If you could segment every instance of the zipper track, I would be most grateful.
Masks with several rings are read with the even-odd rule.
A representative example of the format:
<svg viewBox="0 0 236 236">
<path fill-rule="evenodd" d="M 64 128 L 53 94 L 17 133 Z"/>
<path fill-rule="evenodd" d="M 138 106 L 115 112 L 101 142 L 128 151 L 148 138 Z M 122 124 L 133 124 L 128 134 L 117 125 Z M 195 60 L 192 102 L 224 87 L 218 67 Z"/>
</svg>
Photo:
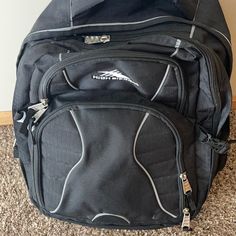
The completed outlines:
<svg viewBox="0 0 236 236">
<path fill-rule="evenodd" d="M 217 96 L 217 98 L 215 98 L 219 101 L 217 109 L 215 111 L 214 118 L 213 116 L 212 122 L 213 132 L 214 136 L 217 136 L 218 129 L 218 125 L 216 127 L 214 124 L 215 119 L 217 122 L 215 123 L 219 124 L 220 121 L 221 101 L 219 89 L 219 80 L 217 80 L 218 84 L 214 83 L 214 91 L 216 92 Z M 213 150 L 211 150 L 211 162 L 210 171 L 209 182 L 207 191 L 207 195 L 210 191 L 210 189 L 213 176 L 213 159 L 215 154 Z M 215 57 L 214 57 L 212 52 L 207 48 L 206 49 L 208 52 L 210 56 L 211 54 L 214 61 L 217 65 L 218 62 L 218 59 Z M 217 71 L 215 69 L 215 71 L 217 75 Z M 213 79 L 213 81 L 217 81 L 215 80 Z M 222 71 L 221 74 L 222 76 Z M 214 66 L 213 68 L 215 68 Z"/>
<path fill-rule="evenodd" d="M 181 113 L 183 112 L 186 100 L 185 85 L 182 71 L 180 65 L 174 60 L 166 56 L 159 55 L 155 54 L 155 56 L 150 53 L 142 53 L 130 51 L 130 56 L 125 55 L 129 52 L 120 50 L 120 51 L 111 50 L 107 49 L 108 50 L 101 50 L 90 52 L 84 57 L 80 54 L 71 56 L 49 68 L 42 78 L 39 88 L 39 100 L 48 98 L 49 85 L 52 81 L 55 74 L 66 67 L 77 63 L 91 60 L 104 58 L 105 59 L 111 58 L 116 58 L 123 57 L 121 58 L 136 60 L 141 59 L 152 62 L 165 61 L 177 67 L 179 72 L 180 78 L 176 77 L 180 93 L 180 100 L 178 106 L 178 108 Z M 93 54 L 97 54 L 97 52 L 104 55 L 100 56 L 93 56 Z"/>
<path fill-rule="evenodd" d="M 177 146 L 176 150 L 177 156 L 176 154 L 176 159 L 178 174 L 178 183 L 180 202 L 180 214 L 182 214 L 182 210 L 185 204 L 184 201 L 185 197 L 182 188 L 182 183 L 179 177 L 181 173 L 185 172 L 184 163 L 182 159 L 182 140 L 178 131 L 176 127 L 172 121 L 161 112 L 151 107 L 142 105 L 126 103 L 111 103 L 99 102 L 95 103 L 81 102 L 74 102 L 63 106 L 57 109 L 47 116 L 38 126 L 34 136 L 37 148 L 38 157 L 37 160 L 34 160 L 36 166 L 39 166 L 35 170 L 34 175 L 35 181 L 38 185 L 36 189 L 37 191 L 36 195 L 38 199 L 37 199 L 41 207 L 44 208 L 43 198 L 41 189 L 40 172 L 40 140 L 42 132 L 44 128 L 53 118 L 62 113 L 68 111 L 72 109 L 76 106 L 76 110 L 80 105 L 86 108 L 104 108 L 113 109 L 117 108 L 124 109 L 130 109 L 143 112 L 147 112 L 155 117 L 159 119 L 161 118 L 162 122 L 166 123 L 168 127 L 172 132 L 176 140 L 176 146 Z"/>
<path fill-rule="evenodd" d="M 215 57 L 213 54 L 213 52 L 203 45 L 200 44 L 196 42 L 192 43 L 191 41 L 192 44 L 196 46 L 197 50 L 203 55 L 207 63 L 208 72 L 210 80 L 210 85 L 211 93 L 215 107 L 216 107 L 212 121 L 216 121 L 215 120 L 219 121 L 219 114 L 221 110 L 221 101 L 219 89 L 218 80 L 218 76 L 215 68 L 212 64 L 212 62 L 216 64 L 218 64 L 218 62 L 216 62 Z M 212 122 L 213 134 L 215 135 L 217 132 L 217 126 L 216 128 Z"/>
<path fill-rule="evenodd" d="M 214 101 L 214 104 L 216 108 L 213 116 L 212 123 L 213 135 L 217 135 L 218 127 L 213 124 L 215 120 L 218 122 L 215 122 L 216 123 L 219 123 L 220 121 L 221 101 L 219 89 L 219 81 L 215 67 L 214 66 L 213 67 L 211 62 L 213 62 L 218 65 L 218 62 L 213 52 L 207 47 L 196 42 L 189 41 L 194 45 L 196 45 L 198 49 L 203 55 L 207 62 L 208 66 L 208 71 L 210 70 L 212 73 L 209 72 L 210 78 L 210 82 L 211 94 Z M 212 161 L 214 156 L 214 152 L 212 150 L 211 152 L 211 159 L 210 174 L 208 184 L 207 194 L 209 193 L 211 185 L 211 183 L 213 175 L 213 165 Z M 216 78 L 218 79 L 213 79 Z"/>
<path fill-rule="evenodd" d="M 32 164 L 31 164 L 33 179 L 32 183 L 33 185 L 33 190 L 36 198 L 35 201 L 36 199 L 41 207 L 43 204 L 43 203 L 40 192 L 39 188 L 40 184 L 38 176 L 35 174 L 40 172 L 40 166 L 38 164 L 39 161 L 37 157 L 37 160 L 35 156 L 37 152 L 37 156 L 38 154 L 38 150 L 39 149 L 35 150 L 37 144 L 36 143 L 34 132 L 32 130 L 33 123 L 31 122 L 29 125 L 29 134 L 31 138 L 32 142 L 32 144 L 30 144 L 34 147 L 32 147 L 31 160 Z"/>
<path fill-rule="evenodd" d="M 203 29 L 213 34 L 213 35 L 217 35 L 216 37 L 224 44 L 227 49 L 229 45 L 231 48 L 232 46 L 230 41 L 225 34 L 218 30 L 214 28 L 195 21 L 192 21 L 169 15 L 165 15 L 167 16 L 159 16 L 140 21 L 132 22 L 128 22 L 108 23 L 98 23 L 81 25 L 69 27 L 52 29 L 37 31 L 31 33 L 26 37 L 25 41 L 32 36 L 42 33 L 57 32 L 62 32 L 71 31 L 79 29 L 89 28 L 96 27 L 104 27 L 125 26 L 142 25 L 146 23 L 150 23 L 149 24 L 148 26 L 144 26 L 145 28 L 148 27 L 156 25 L 170 22 L 174 22 L 181 23 L 189 25 L 194 25 Z M 159 22 L 155 22 L 158 20 L 163 20 Z"/>
</svg>

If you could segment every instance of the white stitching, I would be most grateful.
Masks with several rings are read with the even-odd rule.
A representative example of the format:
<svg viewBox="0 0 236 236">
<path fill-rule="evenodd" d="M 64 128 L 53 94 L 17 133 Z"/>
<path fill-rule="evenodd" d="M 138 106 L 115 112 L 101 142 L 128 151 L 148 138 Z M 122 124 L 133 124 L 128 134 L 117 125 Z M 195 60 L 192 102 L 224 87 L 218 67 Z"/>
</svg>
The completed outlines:
<svg viewBox="0 0 236 236">
<path fill-rule="evenodd" d="M 193 38 L 196 28 L 196 26 L 194 25 L 192 25 L 190 33 L 190 36 L 189 36 L 191 40 Z"/>
<path fill-rule="evenodd" d="M 74 26 L 73 22 L 73 18 L 72 5 L 72 0 L 69 1 L 70 7 L 70 26 L 73 27 Z"/>
<path fill-rule="evenodd" d="M 232 45 L 230 41 L 225 34 L 224 34 L 218 30 L 214 28 L 210 28 L 213 30 L 217 32 L 223 36 L 227 41 L 230 45 L 231 47 Z"/>
<path fill-rule="evenodd" d="M 151 99 L 152 102 L 157 96 L 163 87 L 164 84 L 167 78 L 171 67 L 169 66 L 171 65 L 168 65 L 164 76 L 161 83 L 153 97 Z"/>
<path fill-rule="evenodd" d="M 188 36 L 192 39 L 194 35 L 196 28 L 196 26 L 194 25 L 192 25 L 190 33 L 190 36 Z M 196 19 L 196 18 L 198 11 L 200 3 L 200 0 L 198 0 L 198 1 L 195 12 L 193 20 L 193 23 Z"/>
<path fill-rule="evenodd" d="M 194 16 L 193 21 L 195 21 L 198 11 L 200 3 L 200 0 L 198 0 L 198 1 L 195 12 Z"/>
<path fill-rule="evenodd" d="M 61 63 L 62 59 L 62 53 L 60 53 L 59 56 L 59 60 Z"/>
<path fill-rule="evenodd" d="M 145 168 L 138 160 L 136 154 L 136 147 L 138 138 L 143 126 L 145 126 L 144 125 L 150 114 L 148 113 L 146 113 L 137 131 L 134 142 L 133 149 L 133 156 L 136 162 L 143 171 L 144 171 L 148 178 L 152 186 L 157 202 L 162 211 L 174 218 L 177 218 L 177 216 L 171 213 L 164 208 L 160 200 L 155 184 L 151 176 L 147 170 Z"/>
<path fill-rule="evenodd" d="M 225 34 L 218 30 L 212 27 L 210 27 L 210 29 L 222 35 L 231 47 L 232 47 L 232 45 L 229 39 Z M 193 38 L 196 28 L 196 25 L 192 25 L 191 31 L 190 34 L 190 38 Z M 195 15 L 193 21 L 197 20 L 196 19 L 197 13 L 199 9 L 200 4 L 200 0 L 198 0 L 198 3 L 196 9 Z"/>
<path fill-rule="evenodd" d="M 93 221 L 100 217 L 107 216 L 112 216 L 122 219 L 128 223 L 129 225 L 130 223 L 130 222 L 126 217 L 119 215 L 107 213 L 100 213 L 96 215 L 92 220 Z"/>
<path fill-rule="evenodd" d="M 62 71 L 65 79 L 68 84 L 71 88 L 75 90 L 79 90 L 79 88 L 75 87 L 70 81 L 70 79 L 69 79 L 67 74 L 65 70 Z M 62 61 L 62 55 L 60 52 L 59 56 L 59 60 Z"/>
<path fill-rule="evenodd" d="M 59 28 L 53 29 L 42 30 L 33 32 L 28 35 L 29 36 L 39 33 L 48 32 L 68 31 L 76 29 L 84 28 L 89 27 L 109 26 L 124 25 L 131 25 L 147 23 L 147 22 L 155 20 L 161 18 L 167 18 L 172 16 L 157 16 L 159 17 L 155 17 L 140 21 L 134 22 L 128 22 L 106 23 L 99 23 L 89 24 L 81 25 L 70 27 Z"/>
<path fill-rule="evenodd" d="M 64 183 L 63 190 L 61 196 L 60 201 L 58 205 L 54 210 L 50 211 L 50 213 L 56 213 L 60 208 L 62 204 L 63 199 L 65 194 L 66 187 L 68 183 L 68 181 L 73 171 L 77 168 L 84 158 L 85 154 L 85 146 L 82 133 L 77 119 L 74 111 L 72 109 L 70 112 L 75 123 L 79 133 L 81 141 L 82 147 L 82 151 L 81 156 L 78 162 L 72 167 L 67 176 Z"/>
</svg>

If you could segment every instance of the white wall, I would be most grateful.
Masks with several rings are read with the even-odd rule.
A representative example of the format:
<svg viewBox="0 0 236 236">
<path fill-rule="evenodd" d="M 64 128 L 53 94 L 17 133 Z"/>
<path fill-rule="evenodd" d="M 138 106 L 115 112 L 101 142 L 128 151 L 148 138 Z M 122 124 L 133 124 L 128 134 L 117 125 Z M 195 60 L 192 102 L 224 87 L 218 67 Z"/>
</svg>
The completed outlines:
<svg viewBox="0 0 236 236">
<path fill-rule="evenodd" d="M 33 24 L 39 15 L 51 0 L 20 0 L 12 1 L 6 0 L 1 2 L 0 27 L 1 25 L 0 43 L 0 53 L 1 51 L 0 61 L 0 111 L 7 111 L 11 110 L 11 106 L 12 102 L 13 92 L 15 84 L 15 66 L 16 60 L 21 44 L 23 40 L 30 30 Z M 231 29 L 234 49 L 234 52 L 236 52 L 236 19 L 235 14 L 236 7 L 235 0 L 220 0 L 226 16 L 228 22 Z M 235 61 L 235 70 L 234 68 L 232 83 L 233 87 L 234 95 L 236 95 L 236 59 Z"/>
<path fill-rule="evenodd" d="M 0 53 L 1 51 L 0 61 L 0 111 L 7 111 L 11 110 L 12 99 L 15 83 L 16 76 L 15 75 L 15 69 L 16 59 L 22 42 L 25 37 L 29 32 L 35 21 L 39 15 L 51 0 L 20 0 L 12 1 L 6 0 L 8 1 L 2 1 L 1 4 L 0 24 L 1 28 L 0 39 Z"/>
</svg>

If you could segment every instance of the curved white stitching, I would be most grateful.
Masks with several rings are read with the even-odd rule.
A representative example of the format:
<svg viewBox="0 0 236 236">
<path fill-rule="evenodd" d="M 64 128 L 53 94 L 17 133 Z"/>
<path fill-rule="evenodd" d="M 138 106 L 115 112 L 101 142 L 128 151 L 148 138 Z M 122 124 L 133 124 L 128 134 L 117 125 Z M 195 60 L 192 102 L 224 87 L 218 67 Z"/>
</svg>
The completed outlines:
<svg viewBox="0 0 236 236">
<path fill-rule="evenodd" d="M 136 146 L 139 135 L 144 125 L 150 114 L 148 113 L 146 113 L 137 131 L 134 142 L 133 149 L 133 155 L 136 162 L 145 173 L 147 176 L 152 186 L 157 202 L 162 211 L 174 218 L 177 218 L 177 216 L 171 213 L 164 208 L 160 200 L 155 184 L 151 176 L 147 170 L 145 168 L 138 160 L 136 154 Z"/>
<path fill-rule="evenodd" d="M 210 28 L 213 30 L 222 35 L 227 41 L 230 45 L 231 47 L 232 45 L 230 41 L 225 34 L 224 34 L 218 30 L 214 28 Z"/>
<path fill-rule="evenodd" d="M 54 210 L 50 211 L 50 213 L 56 213 L 60 208 L 62 204 L 63 199 L 65 194 L 66 187 L 69 179 L 72 173 L 76 168 L 81 163 L 84 158 L 85 154 L 84 145 L 85 147 L 84 143 L 83 136 L 77 119 L 74 111 L 72 109 L 70 112 L 75 123 L 79 133 L 81 140 L 82 147 L 82 151 L 80 159 L 72 168 L 69 172 L 65 180 L 62 193 L 61 196 L 60 201 L 58 205 Z"/>
<path fill-rule="evenodd" d="M 128 223 L 129 225 L 130 223 L 130 222 L 126 217 L 119 215 L 107 213 L 100 213 L 96 215 L 92 220 L 93 221 L 100 217 L 107 216 L 112 216 L 122 219 Z"/>
<path fill-rule="evenodd" d="M 65 70 L 62 71 L 62 72 L 66 81 L 71 88 L 75 90 L 79 90 L 79 88 L 75 87 L 70 81 L 70 79 L 69 79 L 67 74 Z M 62 55 L 60 52 L 59 57 L 60 63 L 62 60 Z"/>
<path fill-rule="evenodd" d="M 169 65 L 168 65 L 164 76 L 161 83 L 153 97 L 152 96 L 151 101 L 153 101 L 157 96 L 163 87 L 168 76 L 171 66 Z"/>
</svg>

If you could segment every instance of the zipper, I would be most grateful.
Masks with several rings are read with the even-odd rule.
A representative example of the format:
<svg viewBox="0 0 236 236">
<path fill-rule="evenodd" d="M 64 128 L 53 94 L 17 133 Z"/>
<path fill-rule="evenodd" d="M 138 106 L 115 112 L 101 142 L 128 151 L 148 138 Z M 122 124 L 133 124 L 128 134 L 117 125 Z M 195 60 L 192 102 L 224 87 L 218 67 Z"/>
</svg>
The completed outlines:
<svg viewBox="0 0 236 236">
<path fill-rule="evenodd" d="M 74 107 L 78 108 L 78 106 L 82 106 L 88 108 L 97 108 L 98 104 L 102 108 L 116 108 L 131 109 L 143 112 L 147 112 L 159 119 L 163 119 L 168 125 L 169 129 L 171 130 L 175 137 L 177 142 L 176 147 L 177 145 L 177 152 L 178 154 L 176 158 L 177 167 L 179 177 L 183 173 L 185 173 L 184 163 L 182 159 L 182 141 L 178 131 L 173 122 L 167 117 L 162 113 L 152 107 L 135 104 L 123 103 L 102 103 L 96 102 L 98 103 L 78 102 L 72 102 L 74 103 L 67 104 L 57 109 L 48 115 L 46 119 L 42 120 L 38 125 L 35 131 L 34 136 L 35 141 L 37 149 L 37 153 L 38 159 L 34 158 L 35 167 L 34 176 L 35 181 L 38 185 L 37 196 L 40 207 L 44 207 L 40 179 L 40 154 L 41 156 L 40 149 L 40 139 L 42 131 L 47 123 L 54 119 L 57 115 L 70 110 Z M 181 186 L 182 186 L 182 182 L 181 178 L 178 178 L 178 183 L 180 195 L 180 214 L 182 214 L 182 211 L 185 207 L 185 196 Z"/>
<path fill-rule="evenodd" d="M 102 43 L 106 43 L 111 41 L 111 36 L 109 35 L 102 35 L 96 36 L 90 35 L 92 36 L 85 36 L 84 39 L 84 43 L 87 44 L 95 44 Z"/>
<path fill-rule="evenodd" d="M 183 216 L 182 224 L 181 227 L 183 231 L 191 231 L 191 225 L 190 227 L 191 221 L 191 212 L 195 212 L 196 208 L 196 206 L 192 198 L 192 188 L 188 179 L 187 173 L 185 172 L 179 175 L 180 179 L 181 179 L 184 196 Z"/>
<path fill-rule="evenodd" d="M 64 32 L 82 29 L 82 30 L 97 27 L 102 27 L 102 30 L 97 31 L 100 32 L 107 32 L 106 27 L 112 27 L 114 32 L 116 29 L 113 27 L 122 26 L 137 26 L 137 28 L 133 30 L 138 30 L 140 28 L 148 28 L 148 27 L 160 24 L 171 22 L 183 23 L 189 25 L 194 25 L 203 29 L 206 31 L 211 33 L 217 37 L 223 44 L 229 53 L 230 55 L 231 48 L 232 46 L 230 40 L 226 37 L 227 36 L 218 30 L 212 27 L 210 27 L 201 23 L 196 22 L 179 18 L 180 17 L 176 17 L 169 15 L 165 15 L 167 16 L 158 16 L 144 20 L 134 22 L 130 22 L 108 23 L 98 23 L 81 25 L 70 27 L 42 30 L 33 32 L 29 34 L 26 38 L 24 42 L 30 41 L 30 38 L 33 37 L 38 34 L 44 33 L 55 32 L 53 33 L 60 32 Z M 126 31 L 131 30 L 133 29 L 127 29 L 128 30 Z"/>
<path fill-rule="evenodd" d="M 135 60 L 140 59 L 153 62 L 160 61 L 164 61 L 169 63 L 177 67 L 180 75 L 180 79 L 177 78 L 177 81 L 180 93 L 181 93 L 178 108 L 181 113 L 184 111 L 186 100 L 185 85 L 182 71 L 180 65 L 174 60 L 168 57 L 161 55 L 153 55 L 149 53 L 130 52 L 124 51 L 125 52 L 110 50 L 99 50 L 95 52 L 89 53 L 86 57 L 80 54 L 72 56 L 56 64 L 49 69 L 44 75 L 40 83 L 39 90 L 39 96 L 40 100 L 48 100 L 48 96 L 49 86 L 52 81 L 55 74 L 66 67 L 72 65 L 76 63 L 87 61 L 94 59 L 109 58 L 117 58 L 121 57 Z M 99 57 L 92 54 L 97 54 L 98 51 Z M 127 54 L 129 53 L 129 57 Z"/>
<path fill-rule="evenodd" d="M 211 94 L 215 107 L 216 107 L 214 113 L 212 120 L 212 127 L 214 136 L 217 132 L 218 127 L 214 125 L 214 122 L 217 123 L 220 121 L 221 101 L 219 89 L 219 84 L 218 74 L 215 68 L 217 68 L 212 65 L 212 63 L 218 64 L 218 61 L 216 61 L 216 58 L 213 52 L 207 47 L 195 41 L 190 40 L 186 40 L 186 41 L 191 42 L 204 57 L 207 63 L 208 73 L 210 77 L 210 84 Z M 211 163 L 208 189 L 207 190 L 207 194 L 209 193 L 211 184 L 212 174 L 213 174 L 212 170 L 213 166 L 212 163 L 213 155 L 213 151 L 211 151 Z M 184 225 L 184 222 L 189 221 L 189 218 L 187 213 L 185 212 L 183 220 L 182 226 Z M 195 209 L 193 202 L 191 198 L 188 198 L 188 204 L 193 206 Z M 184 230 L 189 229 L 190 232 L 191 230 L 190 226 L 188 229 L 188 224 L 184 227 L 181 228 Z M 186 208 L 186 211 L 190 209 Z M 186 221 L 184 220 L 187 219 Z"/>
<path fill-rule="evenodd" d="M 217 134 L 217 130 L 218 128 L 214 123 L 218 124 L 220 120 L 221 102 L 220 94 L 219 89 L 219 84 L 218 74 L 215 68 L 212 64 L 211 62 L 213 62 L 217 65 L 218 64 L 218 60 L 216 60 L 216 58 L 213 53 L 210 49 L 204 46 L 199 44 L 198 48 L 200 48 L 200 51 L 204 56 L 207 60 L 208 68 L 210 67 L 212 73 L 208 73 L 211 75 L 212 75 L 210 81 L 211 86 L 210 86 L 212 89 L 211 93 L 213 98 L 215 107 L 216 107 L 212 121 L 212 123 L 213 135 L 216 136 Z M 210 190 L 212 177 L 213 173 L 212 169 L 213 167 L 212 161 L 214 157 L 214 153 L 215 152 L 211 151 L 211 165 L 210 170 L 209 183 L 207 191 L 207 195 L 208 194 Z M 194 43 L 197 44 L 199 43 Z"/>
<path fill-rule="evenodd" d="M 216 67 L 212 65 L 212 62 L 216 64 L 217 65 L 216 59 L 212 52 L 209 48 L 202 45 L 196 42 L 193 44 L 197 46 L 197 48 L 204 57 L 206 59 L 210 80 L 210 85 L 211 93 L 215 107 L 214 117 L 213 117 L 212 121 L 220 121 L 221 101 L 219 89 L 218 80 L 218 74 L 215 68 Z M 213 133 L 216 134 L 217 132 L 217 126 L 216 128 L 212 122 Z"/>
<path fill-rule="evenodd" d="M 41 195 L 40 183 L 39 179 L 40 179 L 38 174 L 36 174 L 40 172 L 40 167 L 38 164 L 39 158 L 37 154 L 36 144 L 36 140 L 34 135 L 33 126 L 33 120 L 31 120 L 28 127 L 29 132 L 29 136 L 32 148 L 30 151 L 31 153 L 31 164 L 33 179 L 32 183 L 33 185 L 33 189 L 35 196 L 36 199 L 40 206 L 42 206 L 43 203 Z M 37 155 L 37 158 L 36 156 Z"/>
<path fill-rule="evenodd" d="M 194 200 L 193 202 L 192 193 L 192 188 L 191 186 L 186 172 L 183 173 L 179 175 L 181 176 L 179 176 L 182 182 L 183 194 L 184 192 L 185 200 L 185 207 L 187 206 L 189 210 L 189 211 L 194 212 L 196 210 L 196 206 Z"/>
<path fill-rule="evenodd" d="M 90 44 L 96 44 L 100 43 L 100 44 L 104 43 L 108 43 L 108 42 L 112 43 L 126 42 L 130 40 L 133 40 L 138 39 L 145 36 L 149 36 L 156 35 L 157 32 L 153 31 L 148 31 L 150 32 L 138 33 L 126 33 L 122 34 L 118 33 L 109 33 L 98 35 L 91 34 L 83 35 L 81 36 L 84 43 L 89 45 Z M 159 34 L 164 36 L 167 33 L 172 33 L 170 32 L 163 32 L 165 33 L 164 35 L 161 31 Z M 172 35 L 168 34 L 169 37 L 172 37 Z"/>
</svg>

